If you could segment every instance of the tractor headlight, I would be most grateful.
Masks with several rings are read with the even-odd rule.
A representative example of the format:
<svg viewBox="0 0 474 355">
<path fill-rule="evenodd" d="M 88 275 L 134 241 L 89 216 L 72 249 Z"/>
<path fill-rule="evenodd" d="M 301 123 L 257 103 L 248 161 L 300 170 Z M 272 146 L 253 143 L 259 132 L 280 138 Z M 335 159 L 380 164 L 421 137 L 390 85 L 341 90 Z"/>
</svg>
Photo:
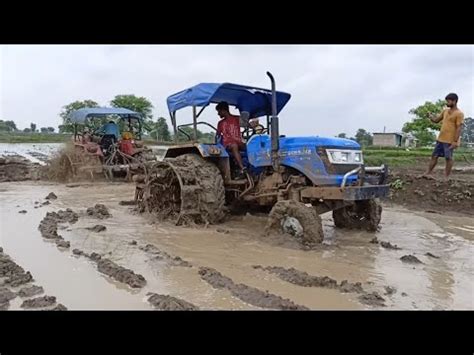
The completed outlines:
<svg viewBox="0 0 474 355">
<path fill-rule="evenodd" d="M 363 162 L 362 152 L 360 151 L 351 150 L 333 149 L 327 149 L 328 156 L 330 163 L 335 164 L 362 164 Z"/>
</svg>

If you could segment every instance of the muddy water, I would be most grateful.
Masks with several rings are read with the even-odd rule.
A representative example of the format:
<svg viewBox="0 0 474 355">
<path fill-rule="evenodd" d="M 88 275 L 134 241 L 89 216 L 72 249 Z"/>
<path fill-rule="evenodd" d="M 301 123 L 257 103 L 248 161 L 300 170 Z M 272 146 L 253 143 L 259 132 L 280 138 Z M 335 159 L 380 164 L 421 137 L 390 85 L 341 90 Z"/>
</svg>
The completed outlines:
<svg viewBox="0 0 474 355">
<path fill-rule="evenodd" d="M 133 195 L 133 186 L 122 184 L 84 185 L 72 188 L 61 185 L 6 183 L 0 185 L 0 244 L 15 261 L 31 272 L 47 294 L 55 295 L 61 303 L 70 309 L 151 309 L 146 300 L 148 292 L 171 295 L 192 303 L 202 309 L 258 309 L 232 296 L 228 290 L 213 288 L 199 277 L 198 267 L 212 267 L 234 281 L 275 294 L 312 309 L 352 309 L 369 308 L 359 302 L 357 294 L 344 294 L 334 289 L 303 287 L 291 284 L 261 269 L 254 269 L 253 265 L 291 267 L 316 276 L 328 276 L 338 281 L 361 282 L 363 288 L 369 292 L 376 291 L 384 297 L 387 309 L 473 309 L 473 266 L 472 262 L 474 223 L 470 218 L 460 217 L 442 220 L 431 214 L 420 215 L 393 208 L 384 211 L 381 231 L 375 234 L 379 240 L 398 245 L 401 250 L 391 250 L 369 242 L 375 235 L 363 232 L 334 229 L 330 214 L 323 215 L 326 242 L 319 250 L 305 251 L 298 249 L 293 243 L 260 236 L 266 220 L 260 216 L 234 217 L 222 225 L 205 229 L 177 227 L 164 223 L 152 225 L 142 216 L 132 214 L 130 206 L 120 206 L 118 201 L 129 200 Z M 41 239 L 37 226 L 47 212 L 69 207 L 79 213 L 96 203 L 104 203 L 109 209 L 113 218 L 98 220 L 82 214 L 77 223 L 58 231 L 72 245 L 69 250 L 61 251 L 53 244 Z M 71 252 L 75 247 L 88 253 L 97 252 L 145 277 L 148 283 L 142 290 L 134 290 L 99 273 L 93 263 L 85 258 L 73 256 Z M 190 262 L 194 267 L 173 266 L 162 260 L 153 260 L 150 254 L 138 248 L 150 243 L 162 251 Z M 34 201 L 43 201 L 48 192 L 53 192 L 59 197 L 49 205 L 34 210 Z M 406 254 L 416 255 L 424 264 L 405 264 L 399 258 Z M 85 229 L 101 223 L 107 227 L 106 231 L 98 233 Z M 384 295 L 384 286 L 394 287 L 397 291 L 392 296 Z M 427 251 L 440 258 L 425 257 Z M 28 210 L 27 214 L 18 214 L 21 209 Z M 136 240 L 138 245 L 129 245 L 132 240 Z M 222 229 L 229 233 L 217 232 Z"/>
</svg>

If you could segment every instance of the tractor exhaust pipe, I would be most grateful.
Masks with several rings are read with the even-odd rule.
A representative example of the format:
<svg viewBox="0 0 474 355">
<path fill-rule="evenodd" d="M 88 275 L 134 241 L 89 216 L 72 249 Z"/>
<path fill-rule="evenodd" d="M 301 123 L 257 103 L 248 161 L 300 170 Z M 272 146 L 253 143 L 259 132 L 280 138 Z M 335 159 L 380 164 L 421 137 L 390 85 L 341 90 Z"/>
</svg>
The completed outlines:
<svg viewBox="0 0 474 355">
<path fill-rule="evenodd" d="M 276 88 L 274 76 L 271 73 L 267 71 L 266 75 L 270 78 L 271 82 L 272 97 L 271 106 L 271 133 L 272 163 L 274 170 L 278 171 L 280 166 L 279 161 L 279 120 L 277 114 Z"/>
</svg>

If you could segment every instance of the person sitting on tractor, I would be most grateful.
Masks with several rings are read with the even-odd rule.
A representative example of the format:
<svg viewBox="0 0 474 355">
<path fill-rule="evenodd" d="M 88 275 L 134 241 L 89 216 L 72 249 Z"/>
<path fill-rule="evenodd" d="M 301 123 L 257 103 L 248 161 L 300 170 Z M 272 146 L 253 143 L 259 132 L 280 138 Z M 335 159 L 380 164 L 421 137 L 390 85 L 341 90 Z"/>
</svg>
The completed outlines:
<svg viewBox="0 0 474 355">
<path fill-rule="evenodd" d="M 103 135 L 100 144 L 103 150 L 107 151 L 110 146 L 114 143 L 118 141 L 119 134 L 119 130 L 117 125 L 114 121 L 110 120 L 107 124 L 103 125 L 99 130 L 99 133 L 103 133 Z"/>
<path fill-rule="evenodd" d="M 246 169 L 243 164 L 239 149 L 241 150 L 245 149 L 245 145 L 242 141 L 240 129 L 240 116 L 232 115 L 229 111 L 229 106 L 227 102 L 223 101 L 216 105 L 216 111 L 221 119 L 218 123 L 216 136 L 222 139 L 222 143 L 226 149 L 232 154 L 240 170 L 240 174 L 237 178 L 243 178 L 245 174 Z"/>
</svg>

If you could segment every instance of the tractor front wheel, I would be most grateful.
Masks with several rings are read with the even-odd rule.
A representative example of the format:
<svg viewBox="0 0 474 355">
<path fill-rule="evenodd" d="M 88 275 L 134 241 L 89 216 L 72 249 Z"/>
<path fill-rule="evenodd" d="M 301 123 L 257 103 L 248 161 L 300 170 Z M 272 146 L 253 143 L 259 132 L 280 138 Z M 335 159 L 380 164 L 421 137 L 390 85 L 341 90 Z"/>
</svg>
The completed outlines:
<svg viewBox="0 0 474 355">
<path fill-rule="evenodd" d="M 324 239 L 321 218 L 313 207 L 309 207 L 302 203 L 292 200 L 284 200 L 276 203 L 271 210 L 266 227 L 267 234 L 274 230 L 292 235 L 305 245 L 312 245 L 321 243 Z"/>
</svg>

